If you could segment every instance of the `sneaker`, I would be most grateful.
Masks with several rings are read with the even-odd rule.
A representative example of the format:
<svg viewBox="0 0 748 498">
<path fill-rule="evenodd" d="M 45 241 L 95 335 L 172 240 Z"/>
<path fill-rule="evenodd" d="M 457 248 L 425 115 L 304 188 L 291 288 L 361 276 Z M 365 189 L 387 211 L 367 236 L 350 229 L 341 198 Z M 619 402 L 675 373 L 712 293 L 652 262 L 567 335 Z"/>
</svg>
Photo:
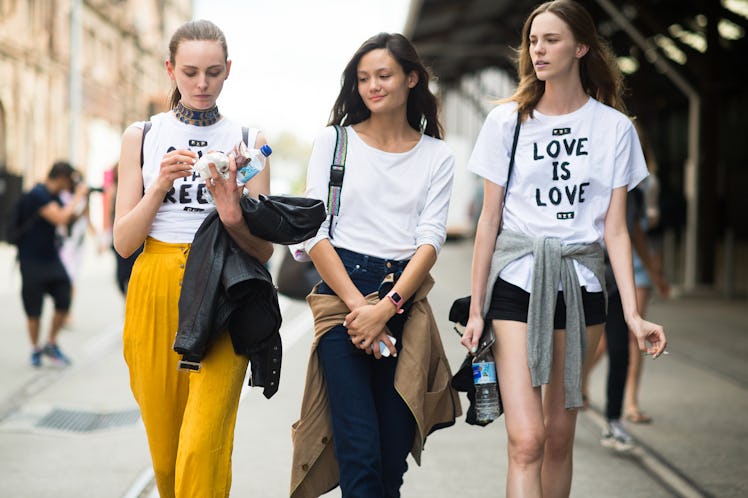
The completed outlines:
<svg viewBox="0 0 748 498">
<path fill-rule="evenodd" d="M 601 445 L 605 447 L 613 449 L 618 452 L 627 452 L 634 448 L 634 440 L 625 429 L 621 421 L 616 419 L 617 420 L 610 420 L 602 434 Z"/>
<path fill-rule="evenodd" d="M 42 350 L 40 349 L 34 349 L 31 354 L 31 366 L 35 368 L 37 368 L 41 367 L 42 363 Z"/>
<path fill-rule="evenodd" d="M 47 343 L 43 348 L 42 352 L 52 360 L 55 365 L 60 366 L 67 366 L 71 364 L 70 359 L 62 353 L 59 347 L 55 344 L 51 344 Z"/>
</svg>

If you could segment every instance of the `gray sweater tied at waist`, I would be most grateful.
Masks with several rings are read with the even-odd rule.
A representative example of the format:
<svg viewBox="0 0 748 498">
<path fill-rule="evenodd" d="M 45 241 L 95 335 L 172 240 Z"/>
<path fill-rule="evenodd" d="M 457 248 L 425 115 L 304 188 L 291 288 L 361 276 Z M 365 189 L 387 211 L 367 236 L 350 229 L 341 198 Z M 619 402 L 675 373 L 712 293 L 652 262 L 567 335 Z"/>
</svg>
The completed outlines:
<svg viewBox="0 0 748 498">
<path fill-rule="evenodd" d="M 510 262 L 531 253 L 534 257 L 533 277 L 528 310 L 528 363 L 533 387 L 549 383 L 552 360 L 553 334 L 553 320 L 560 281 L 563 289 L 566 308 L 566 349 L 564 375 L 565 395 L 565 407 L 569 409 L 582 406 L 581 386 L 582 382 L 582 367 L 586 346 L 584 314 L 581 289 L 573 263 L 574 259 L 592 271 L 600 283 L 605 294 L 604 261 L 603 250 L 600 244 L 563 244 L 558 238 L 544 237 L 535 238 L 518 233 L 503 230 L 497 238 L 490 268 L 483 310 L 484 317 L 488 310 L 495 282 L 501 270 Z M 607 294 L 605 300 L 607 308 Z"/>
</svg>

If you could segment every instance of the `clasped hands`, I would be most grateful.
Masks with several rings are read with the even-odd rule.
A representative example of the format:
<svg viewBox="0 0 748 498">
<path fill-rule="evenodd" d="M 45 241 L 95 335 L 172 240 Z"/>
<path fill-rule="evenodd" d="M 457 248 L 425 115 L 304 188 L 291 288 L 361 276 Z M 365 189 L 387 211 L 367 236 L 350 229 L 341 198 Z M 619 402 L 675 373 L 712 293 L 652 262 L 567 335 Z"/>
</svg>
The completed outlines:
<svg viewBox="0 0 748 498">
<path fill-rule="evenodd" d="M 379 359 L 383 356 L 380 350 L 380 341 L 388 348 L 391 356 L 397 356 L 397 351 L 387 332 L 386 323 L 395 313 L 395 307 L 385 299 L 375 304 L 365 303 L 354 308 L 351 312 L 347 314 L 343 323 L 354 346 Z"/>
</svg>

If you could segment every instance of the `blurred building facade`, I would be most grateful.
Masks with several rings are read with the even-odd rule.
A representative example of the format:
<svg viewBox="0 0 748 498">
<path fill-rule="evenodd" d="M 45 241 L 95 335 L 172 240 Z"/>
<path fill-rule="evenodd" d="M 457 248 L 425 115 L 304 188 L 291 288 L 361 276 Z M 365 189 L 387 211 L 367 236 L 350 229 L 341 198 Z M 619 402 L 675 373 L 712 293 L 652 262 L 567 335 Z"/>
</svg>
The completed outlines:
<svg viewBox="0 0 748 498">
<path fill-rule="evenodd" d="M 53 162 L 58 159 L 67 159 L 84 172 L 93 186 L 101 182 L 103 173 L 117 161 L 121 134 L 127 125 L 167 106 L 167 98 L 171 85 L 163 65 L 168 53 L 169 38 L 175 29 L 192 16 L 192 0 L 0 0 L 0 144 L 0 173 L 11 179 L 0 194 L 5 202 L 0 202 L 0 213 L 18 188 L 12 178 L 19 178 L 25 188 L 42 179 Z"/>
</svg>

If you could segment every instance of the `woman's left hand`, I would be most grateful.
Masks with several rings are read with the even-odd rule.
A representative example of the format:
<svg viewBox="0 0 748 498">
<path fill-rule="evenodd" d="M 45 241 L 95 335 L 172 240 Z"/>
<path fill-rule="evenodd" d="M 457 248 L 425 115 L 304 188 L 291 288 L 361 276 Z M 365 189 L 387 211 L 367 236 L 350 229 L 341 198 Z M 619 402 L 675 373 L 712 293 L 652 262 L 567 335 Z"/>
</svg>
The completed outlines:
<svg viewBox="0 0 748 498">
<path fill-rule="evenodd" d="M 229 175 L 228 179 L 224 179 L 218 172 L 214 163 L 210 163 L 209 167 L 211 174 L 211 178 L 207 180 L 205 184 L 207 189 L 212 196 L 221 221 L 225 225 L 232 225 L 236 224 L 242 220 L 242 214 L 239 202 L 244 187 L 236 184 L 236 165 L 234 157 L 229 154 Z"/>
<path fill-rule="evenodd" d="M 393 315 L 387 307 L 371 304 L 367 304 L 354 309 L 346 316 L 344 325 L 347 327 L 349 335 L 353 343 L 357 348 L 365 350 L 371 346 L 374 340 L 378 338 L 380 334 L 386 331 L 385 324 Z"/>
<path fill-rule="evenodd" d="M 646 352 L 656 358 L 660 356 L 665 350 L 667 343 L 663 327 L 655 323 L 645 320 L 638 316 L 632 323 L 628 324 L 638 343 L 639 349 Z"/>
</svg>

